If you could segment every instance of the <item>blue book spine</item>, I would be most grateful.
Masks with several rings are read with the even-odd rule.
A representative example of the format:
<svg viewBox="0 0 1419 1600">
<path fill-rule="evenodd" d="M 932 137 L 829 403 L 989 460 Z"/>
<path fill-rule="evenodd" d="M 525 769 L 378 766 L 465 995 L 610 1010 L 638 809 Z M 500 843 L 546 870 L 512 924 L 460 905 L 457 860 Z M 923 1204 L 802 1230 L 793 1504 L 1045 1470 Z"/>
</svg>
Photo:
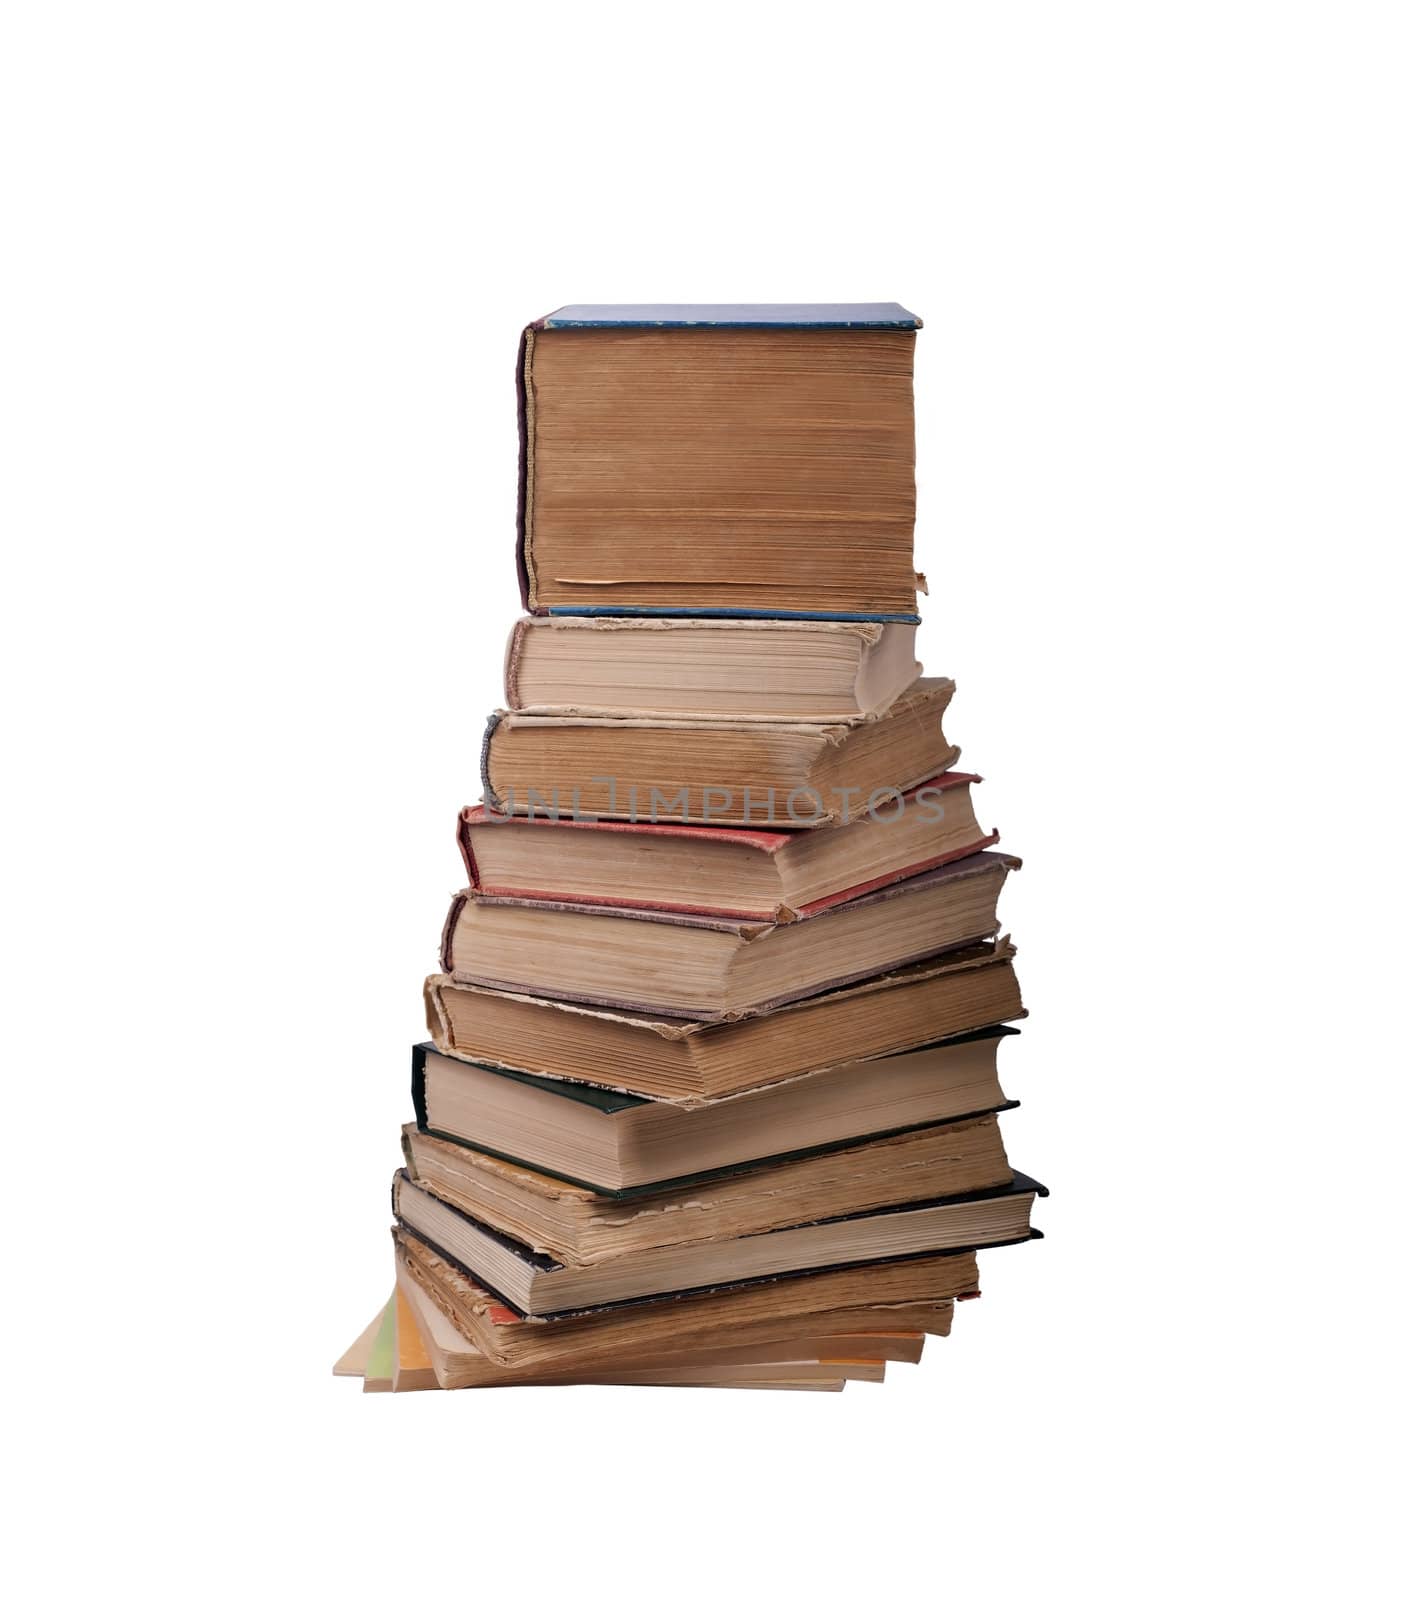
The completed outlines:
<svg viewBox="0 0 1419 1600">
<path fill-rule="evenodd" d="M 623 606 L 585 607 L 554 606 L 546 608 L 546 614 L 552 616 L 609 617 L 684 617 L 718 619 L 898 623 L 920 625 L 921 619 L 918 613 L 899 613 L 822 612 L 749 608 L 644 607 Z"/>
</svg>

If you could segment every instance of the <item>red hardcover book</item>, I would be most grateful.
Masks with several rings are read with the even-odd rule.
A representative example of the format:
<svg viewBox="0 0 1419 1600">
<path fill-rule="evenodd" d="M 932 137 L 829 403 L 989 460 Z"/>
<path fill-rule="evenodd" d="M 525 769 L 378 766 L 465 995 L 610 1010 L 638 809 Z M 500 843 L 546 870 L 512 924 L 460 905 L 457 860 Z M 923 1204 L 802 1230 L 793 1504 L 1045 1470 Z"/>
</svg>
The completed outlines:
<svg viewBox="0 0 1419 1600">
<path fill-rule="evenodd" d="M 999 835 L 982 831 L 971 798 L 977 775 L 951 772 L 883 802 L 879 809 L 852 823 L 812 831 L 786 831 L 502 815 L 480 805 L 463 809 L 456 834 L 471 888 L 480 898 L 554 901 L 783 922 L 797 920 L 986 849 Z"/>
</svg>

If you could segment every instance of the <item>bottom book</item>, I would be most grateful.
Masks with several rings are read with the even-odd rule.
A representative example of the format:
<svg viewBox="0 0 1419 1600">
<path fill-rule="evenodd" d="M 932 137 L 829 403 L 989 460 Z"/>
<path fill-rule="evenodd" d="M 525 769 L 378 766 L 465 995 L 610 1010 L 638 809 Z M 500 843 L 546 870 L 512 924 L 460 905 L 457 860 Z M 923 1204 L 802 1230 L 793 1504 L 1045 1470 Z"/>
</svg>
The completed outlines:
<svg viewBox="0 0 1419 1600">
<path fill-rule="evenodd" d="M 335 1373 L 362 1376 L 367 1392 L 385 1392 L 540 1384 L 576 1384 L 840 1389 L 850 1381 L 881 1381 L 889 1361 L 919 1361 L 926 1336 L 949 1334 L 955 1302 L 978 1294 L 976 1252 L 964 1250 L 794 1273 L 546 1317 L 519 1311 L 406 1227 L 394 1229 L 396 1290 L 386 1305 L 335 1366 Z"/>
<path fill-rule="evenodd" d="M 977 1293 L 976 1254 L 967 1251 L 798 1274 L 541 1319 L 516 1310 L 402 1227 L 396 1230 L 396 1267 L 402 1282 L 415 1286 L 475 1356 L 513 1374 L 554 1377 L 607 1369 L 624 1370 L 682 1352 L 776 1346 L 836 1336 L 948 1333 L 954 1301 Z M 452 1382 L 453 1365 L 440 1381 Z"/>
<path fill-rule="evenodd" d="M 569 1372 L 559 1376 L 522 1376 L 508 1373 L 477 1354 L 414 1283 L 401 1272 L 395 1293 L 334 1367 L 336 1375 L 363 1376 L 365 1392 L 407 1392 L 452 1387 L 596 1385 L 765 1389 L 839 1393 L 849 1381 L 882 1382 L 888 1361 L 916 1362 L 920 1357 L 924 1335 L 907 1331 L 734 1348 L 684 1350 L 650 1357 L 638 1368 Z M 440 1374 L 457 1381 L 441 1383 Z"/>
</svg>

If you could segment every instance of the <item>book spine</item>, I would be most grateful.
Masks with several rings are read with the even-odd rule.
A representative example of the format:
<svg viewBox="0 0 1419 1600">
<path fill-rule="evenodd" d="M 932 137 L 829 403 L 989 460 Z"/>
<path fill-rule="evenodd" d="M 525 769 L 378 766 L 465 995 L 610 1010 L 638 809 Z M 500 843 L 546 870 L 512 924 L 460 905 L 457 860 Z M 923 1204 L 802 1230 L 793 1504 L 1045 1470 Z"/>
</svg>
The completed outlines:
<svg viewBox="0 0 1419 1600">
<path fill-rule="evenodd" d="M 420 1131 L 426 1132 L 428 1127 L 426 1093 L 424 1072 L 427 1047 L 423 1044 L 414 1044 L 412 1052 L 411 1094 L 416 1124 Z M 405 1146 L 407 1161 L 407 1142 Z"/>
<path fill-rule="evenodd" d="M 523 704 L 518 686 L 518 671 L 525 634 L 530 624 L 529 619 L 519 619 L 514 625 L 509 635 L 504 660 L 504 691 L 506 708 L 513 711 L 522 709 Z"/>
<path fill-rule="evenodd" d="M 480 755 L 480 773 L 485 803 L 491 810 L 502 811 L 504 807 L 493 789 L 490 774 L 491 745 L 495 733 L 506 713 L 497 710 L 489 716 L 485 729 Z"/>
<path fill-rule="evenodd" d="M 900 623 L 919 626 L 922 618 L 916 613 L 829 612 L 754 608 L 708 607 L 594 606 L 558 606 L 544 607 L 544 614 L 551 616 L 625 618 L 681 617 L 732 620 L 765 620 L 860 623 Z"/>
<path fill-rule="evenodd" d="M 516 559 L 522 608 L 529 612 L 535 609 L 534 587 L 535 578 L 529 557 L 529 521 L 531 506 L 530 478 L 534 459 L 533 421 L 529 409 L 529 386 L 531 362 L 536 330 L 542 324 L 536 321 L 524 329 L 519 343 L 516 377 L 519 446 L 518 467 Z"/>
<path fill-rule="evenodd" d="M 440 963 L 445 973 L 453 973 L 452 945 L 455 931 L 459 918 L 473 893 L 470 889 L 455 894 L 451 902 L 443 927 L 440 948 Z"/>
<path fill-rule="evenodd" d="M 469 813 L 475 808 L 466 808 L 460 812 L 456 829 L 456 840 L 468 879 L 469 885 L 476 893 L 482 889 L 473 842 L 473 825 Z"/>
<path fill-rule="evenodd" d="M 424 995 L 426 1023 L 435 1048 L 443 1052 L 449 1051 L 453 1042 L 453 1031 L 442 996 L 443 979 L 441 975 L 431 975 L 425 982 Z M 418 1105 L 418 1093 L 415 1097 L 416 1109 Z"/>
</svg>

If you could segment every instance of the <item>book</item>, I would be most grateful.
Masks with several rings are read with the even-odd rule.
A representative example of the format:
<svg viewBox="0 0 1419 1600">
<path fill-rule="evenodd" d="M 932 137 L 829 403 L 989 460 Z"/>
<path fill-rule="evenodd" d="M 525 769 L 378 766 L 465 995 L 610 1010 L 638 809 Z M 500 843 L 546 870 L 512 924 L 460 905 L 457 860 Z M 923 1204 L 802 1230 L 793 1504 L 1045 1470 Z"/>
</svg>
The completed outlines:
<svg viewBox="0 0 1419 1600">
<path fill-rule="evenodd" d="M 1025 1011 L 997 908 L 1005 879 L 1022 864 L 976 816 L 975 784 L 942 725 L 956 687 L 917 661 L 913 365 L 918 318 L 882 305 L 568 306 L 526 328 L 519 349 L 518 564 L 524 611 L 506 638 L 503 709 L 482 730 L 482 802 L 459 813 L 457 838 L 468 878 L 445 917 L 437 973 L 424 982 L 430 1040 L 413 1047 L 413 1109 L 392 1187 L 395 1295 L 335 1366 L 374 1392 L 575 1384 L 829 1392 L 872 1381 L 951 1330 L 956 1302 L 979 1294 L 978 1253 L 1040 1238 L 1032 1213 L 1044 1187 L 1009 1164 L 997 1048 Z M 328 1043 L 349 975 L 330 951 L 311 994 L 311 1044 Z"/>
<path fill-rule="evenodd" d="M 384 1371 L 366 1385 L 366 1392 L 418 1392 L 432 1389 L 581 1384 L 628 1386 L 767 1389 L 840 1392 L 846 1381 L 883 1381 L 886 1363 L 919 1361 L 924 1336 L 918 1333 L 842 1335 L 739 1349 L 692 1350 L 655 1355 L 643 1369 L 591 1369 L 573 1363 L 555 1375 L 527 1374 L 500 1367 L 464 1339 L 402 1268 L 397 1274 L 392 1379 Z M 384 1316 L 384 1311 L 335 1365 L 335 1375 L 368 1376 L 372 1339 Z"/>
<path fill-rule="evenodd" d="M 408 1296 L 396 1286 L 395 1300 L 393 1368 L 392 1390 L 397 1393 L 429 1391 L 440 1387 L 432 1361 L 409 1304 Z"/>
<path fill-rule="evenodd" d="M 798 1152 L 787 1158 L 620 1191 L 598 1190 L 410 1125 L 401 1131 L 405 1166 L 417 1182 L 448 1203 L 570 1265 L 590 1265 L 629 1252 L 697 1240 L 730 1238 L 813 1221 L 835 1213 L 865 1211 L 1008 1183 L 1010 1170 L 994 1113 L 930 1124 L 824 1151 Z M 820 1137 L 810 1126 L 795 1136 Z"/>
<path fill-rule="evenodd" d="M 785 924 L 579 902 L 491 899 L 464 890 L 454 897 L 443 933 L 442 966 L 458 981 L 517 990 L 581 1003 L 604 1004 L 713 1021 L 743 1017 L 995 936 L 998 929 L 997 904 L 1007 873 L 1020 865 L 1018 858 L 984 850 Z"/>
<path fill-rule="evenodd" d="M 954 1301 L 979 1293 L 975 1254 L 967 1251 L 809 1273 L 547 1319 L 528 1316 L 514 1310 L 406 1229 L 395 1229 L 397 1261 L 465 1339 L 499 1365 L 524 1372 L 548 1372 L 570 1361 L 625 1363 L 696 1342 L 704 1346 L 782 1341 L 833 1334 L 911 1329 L 942 1335 L 950 1331 Z"/>
<path fill-rule="evenodd" d="M 791 832 L 659 823 L 560 820 L 530 816 L 505 816 L 479 805 L 461 811 L 457 838 L 471 887 L 482 897 L 583 902 L 788 922 L 986 848 L 1000 836 L 982 831 L 973 806 L 974 774 L 948 772 L 846 825 Z"/>
<path fill-rule="evenodd" d="M 396 1300 L 391 1296 L 380 1319 L 373 1341 L 370 1345 L 365 1367 L 363 1389 L 367 1393 L 392 1393 L 393 1385 Z"/>
<path fill-rule="evenodd" d="M 505 661 L 505 698 L 510 711 L 602 717 L 762 718 L 767 721 L 853 723 L 878 717 L 922 674 L 914 655 L 916 627 L 902 624 L 675 618 L 540 617 L 521 618 L 510 632 Z"/>
<path fill-rule="evenodd" d="M 882 1381 L 886 1361 L 913 1358 L 895 1353 L 902 1341 L 900 1335 L 875 1341 L 872 1335 L 856 1335 L 836 1349 L 830 1340 L 806 1340 L 746 1350 L 689 1348 L 655 1354 L 630 1367 L 572 1361 L 526 1373 L 498 1365 L 458 1331 L 435 1302 L 400 1265 L 397 1271 L 398 1292 L 405 1305 L 438 1386 L 447 1389 L 498 1387 L 513 1385 L 572 1385 L 772 1389 L 840 1392 L 846 1380 Z"/>
<path fill-rule="evenodd" d="M 781 723 L 743 719 L 597 718 L 498 711 L 487 724 L 481 759 L 484 802 L 497 812 L 511 814 L 800 829 L 853 820 L 894 805 L 893 798 L 954 767 L 961 753 L 944 738 L 939 721 L 955 690 L 951 680 L 922 678 L 905 691 L 878 720 L 853 723 Z"/>
<path fill-rule="evenodd" d="M 451 1206 L 400 1171 L 393 1181 L 393 1207 L 400 1226 L 516 1308 L 531 1315 L 544 1316 L 680 1294 L 699 1289 L 882 1260 L 1023 1241 L 1031 1236 L 1030 1213 L 1040 1184 L 1018 1172 L 1009 1186 L 854 1215 L 839 1216 L 746 1237 L 671 1245 L 587 1265 L 563 1264 Z"/>
<path fill-rule="evenodd" d="M 439 973 L 425 982 L 426 1017 L 434 1045 L 441 1053 L 554 1078 L 565 1078 L 686 1104 L 852 1061 L 880 1057 L 1021 1018 L 1025 1014 L 1013 965 L 1014 947 L 1002 941 L 972 947 L 733 1022 L 710 1024 L 607 1007 L 592 1007 L 459 982 Z"/>
<path fill-rule="evenodd" d="M 519 435 L 518 567 L 524 607 L 532 611 L 760 613 L 914 620 L 919 577 L 914 568 L 915 454 L 912 373 L 917 318 L 896 304 L 745 306 L 569 306 L 528 326 L 518 356 Z"/>
<path fill-rule="evenodd" d="M 415 1283 L 396 1254 L 396 1291 L 411 1319 L 412 1331 L 406 1345 L 411 1371 L 431 1362 L 440 1388 L 482 1386 L 489 1383 L 535 1382 L 632 1383 L 642 1374 L 659 1379 L 669 1370 L 709 1362 L 739 1365 L 814 1361 L 823 1363 L 920 1364 L 928 1330 L 910 1326 L 889 1330 L 816 1333 L 810 1318 L 799 1330 L 761 1340 L 753 1334 L 722 1336 L 729 1342 L 689 1343 L 671 1350 L 650 1352 L 635 1369 L 573 1357 L 558 1375 L 521 1375 L 499 1366 L 462 1336 L 424 1290 Z M 334 1367 L 337 1375 L 363 1375 L 369 1347 L 383 1317 L 383 1310 Z M 400 1359 L 399 1339 L 406 1325 L 397 1319 L 396 1361 Z M 737 1343 L 737 1337 L 748 1337 L 750 1343 Z M 903 1309 L 904 1320 L 910 1320 L 910 1309 Z M 350 1366 L 358 1351 L 358 1366 Z"/>
<path fill-rule="evenodd" d="M 334 1376 L 364 1377 L 375 1342 L 382 1326 L 389 1303 L 387 1300 L 371 1321 L 333 1366 L 332 1371 Z"/>
<path fill-rule="evenodd" d="M 924 1350 L 926 1334 L 923 1330 L 904 1330 L 816 1335 L 808 1333 L 792 1338 L 734 1347 L 734 1352 L 740 1360 L 762 1360 L 815 1359 L 820 1361 L 919 1364 Z"/>
<path fill-rule="evenodd" d="M 727 1174 L 796 1153 L 799 1157 L 953 1119 L 973 1119 L 1010 1107 L 999 1082 L 995 1055 L 1005 1029 L 994 1030 L 881 1058 L 817 1070 L 762 1088 L 698 1104 L 695 1109 L 449 1057 L 428 1044 L 414 1046 L 412 1092 L 419 1130 L 612 1197 L 642 1199 L 663 1185 Z M 994 1129 L 976 1130 L 977 1160 L 1003 1159 Z M 900 1151 L 857 1151 L 858 1168 Z M 963 1134 L 951 1149 L 964 1152 Z M 676 1203 L 691 1204 L 682 1192 Z"/>
</svg>

